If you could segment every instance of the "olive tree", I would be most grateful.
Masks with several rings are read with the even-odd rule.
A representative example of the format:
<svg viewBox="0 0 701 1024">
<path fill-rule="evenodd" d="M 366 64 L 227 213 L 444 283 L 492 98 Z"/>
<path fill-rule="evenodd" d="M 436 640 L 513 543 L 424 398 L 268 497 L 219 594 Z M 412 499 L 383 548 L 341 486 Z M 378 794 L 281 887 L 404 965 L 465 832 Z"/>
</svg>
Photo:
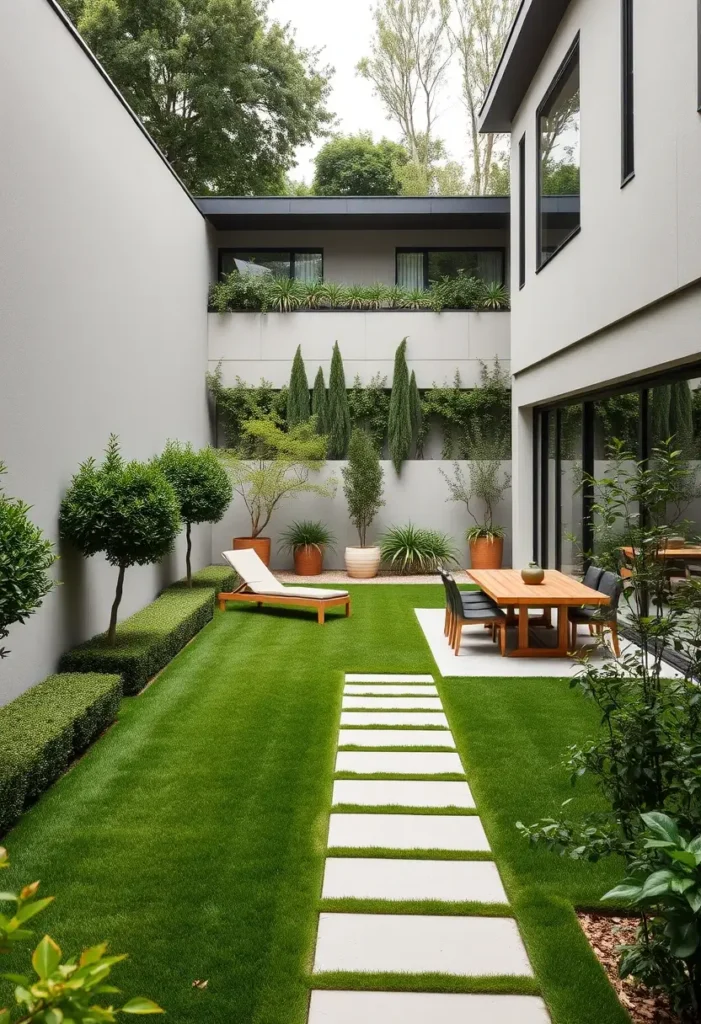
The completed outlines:
<svg viewBox="0 0 701 1024">
<path fill-rule="evenodd" d="M 116 591 L 111 611 L 107 640 L 110 647 L 115 645 L 118 610 L 122 598 L 125 572 L 129 566 L 157 563 L 171 550 L 181 525 L 177 495 L 156 460 L 123 462 L 116 435 L 110 435 L 104 462 L 100 465 L 92 458 L 81 464 L 61 504 L 59 523 L 61 536 L 88 557 L 100 552 L 104 553 L 109 564 L 118 567 Z"/>
<path fill-rule="evenodd" d="M 187 586 L 192 587 L 191 550 L 191 527 L 193 523 L 217 522 L 221 520 L 231 501 L 233 490 L 228 476 L 212 448 L 206 447 L 198 451 L 194 450 L 191 444 L 182 444 L 177 441 L 169 440 L 159 461 L 161 469 L 174 489 L 178 500 L 181 520 L 185 525 L 187 546 L 186 551 L 186 566 Z"/>
<path fill-rule="evenodd" d="M 360 547 L 365 547 L 367 530 L 381 507 L 385 504 L 382 498 L 383 490 L 383 472 L 376 447 L 370 435 L 360 428 L 355 428 L 352 433 L 348 451 L 348 465 L 342 468 L 344 491 L 348 506 L 349 518 L 358 531 Z"/>
</svg>

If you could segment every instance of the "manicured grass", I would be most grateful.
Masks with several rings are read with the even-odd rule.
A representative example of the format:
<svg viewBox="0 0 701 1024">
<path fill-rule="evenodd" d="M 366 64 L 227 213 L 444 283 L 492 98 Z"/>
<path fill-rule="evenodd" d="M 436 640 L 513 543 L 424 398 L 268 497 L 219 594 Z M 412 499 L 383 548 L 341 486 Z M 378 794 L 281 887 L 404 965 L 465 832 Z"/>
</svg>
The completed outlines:
<svg viewBox="0 0 701 1024">
<path fill-rule="evenodd" d="M 23 819 L 6 841 L 14 864 L 2 886 L 41 877 L 43 892 L 58 896 L 37 927 L 51 932 L 67 952 L 108 937 L 113 951 L 128 951 L 132 958 L 114 972 L 128 994 L 145 994 L 162 1003 L 174 1024 L 305 1024 L 318 914 L 344 672 L 437 673 L 412 608 L 443 605 L 442 587 L 386 585 L 353 587 L 353 616 L 348 620 L 331 613 L 323 628 L 307 613 L 286 609 L 232 608 L 216 617 L 141 696 L 125 700 L 119 722 Z M 616 869 L 571 864 L 529 848 L 512 827 L 517 817 L 529 821 L 554 810 L 570 793 L 561 772 L 552 770 L 566 745 L 595 728 L 593 710 L 562 680 L 437 680 L 449 720 L 538 979 L 462 979 L 428 976 L 393 978 L 391 988 L 442 990 L 543 991 L 556 1024 L 613 1024 L 625 1020 L 576 923 L 571 902 L 593 903 L 617 875 Z M 317 985 L 389 986 L 385 976 L 324 975 Z M 194 979 L 209 980 L 205 990 L 193 989 Z M 17 967 L 16 955 L 5 959 L 7 971 Z"/>
</svg>

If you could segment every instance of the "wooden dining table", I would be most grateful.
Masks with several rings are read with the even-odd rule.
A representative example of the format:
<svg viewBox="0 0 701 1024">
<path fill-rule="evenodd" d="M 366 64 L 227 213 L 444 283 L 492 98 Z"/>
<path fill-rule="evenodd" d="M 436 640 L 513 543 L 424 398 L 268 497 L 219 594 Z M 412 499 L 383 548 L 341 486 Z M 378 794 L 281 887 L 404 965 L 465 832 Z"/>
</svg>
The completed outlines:
<svg viewBox="0 0 701 1024">
<path fill-rule="evenodd" d="M 689 561 L 701 562 L 701 546 L 686 546 L 682 548 L 659 548 L 656 552 L 656 558 L 663 560 Z M 619 549 L 627 559 L 632 560 L 640 552 L 630 547 L 623 546 Z"/>
<path fill-rule="evenodd" d="M 518 643 L 516 649 L 506 652 L 509 657 L 568 657 L 568 608 L 586 605 L 605 605 L 610 603 L 609 596 L 586 586 L 561 572 L 554 570 L 545 570 L 543 583 L 532 585 L 524 582 L 518 569 L 483 570 L 469 569 L 468 574 L 472 581 L 494 600 L 496 604 L 507 611 L 507 623 L 518 621 Z M 557 609 L 557 645 L 553 647 L 531 645 L 529 609 L 543 609 L 548 620 L 551 608 Z"/>
</svg>

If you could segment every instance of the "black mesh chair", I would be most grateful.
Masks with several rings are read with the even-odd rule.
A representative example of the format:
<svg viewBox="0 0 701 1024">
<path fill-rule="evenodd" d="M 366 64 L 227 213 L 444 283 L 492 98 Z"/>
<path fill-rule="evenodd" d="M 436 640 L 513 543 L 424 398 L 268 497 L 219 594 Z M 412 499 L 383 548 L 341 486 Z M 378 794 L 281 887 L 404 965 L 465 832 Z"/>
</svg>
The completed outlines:
<svg viewBox="0 0 701 1024">
<path fill-rule="evenodd" d="M 492 609 L 497 607 L 490 597 L 480 590 L 471 592 L 460 591 L 451 574 L 444 568 L 438 566 L 437 570 L 444 585 L 446 605 L 444 629 L 444 635 L 449 638 L 452 633 L 451 625 L 452 613 L 452 604 L 449 589 L 448 578 L 450 578 L 458 591 L 464 610 L 474 610 L 488 608 Z"/>
<path fill-rule="evenodd" d="M 613 648 L 616 656 L 620 658 L 620 647 L 617 626 L 617 611 L 623 587 L 622 579 L 612 572 L 603 571 L 596 589 L 609 597 L 609 603 L 605 605 L 577 608 L 570 609 L 571 645 L 572 649 L 576 648 L 577 627 L 580 623 L 590 626 L 590 632 L 600 633 L 605 625 L 611 630 Z"/>
<path fill-rule="evenodd" d="M 506 655 L 506 616 L 493 601 L 489 599 L 489 604 L 481 605 L 464 606 L 462 600 L 462 593 L 450 573 L 445 573 L 443 578 L 450 603 L 450 629 L 448 638 L 456 656 L 459 655 L 462 630 L 463 626 L 470 625 L 483 625 L 490 626 L 492 630 L 492 638 L 496 639 L 498 633 L 501 654 Z"/>
</svg>

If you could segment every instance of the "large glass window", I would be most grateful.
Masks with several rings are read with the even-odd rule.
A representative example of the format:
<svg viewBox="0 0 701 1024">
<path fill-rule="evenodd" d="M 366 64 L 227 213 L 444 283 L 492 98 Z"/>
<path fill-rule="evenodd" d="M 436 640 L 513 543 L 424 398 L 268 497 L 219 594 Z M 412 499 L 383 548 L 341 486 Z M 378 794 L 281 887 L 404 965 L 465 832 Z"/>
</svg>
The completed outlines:
<svg viewBox="0 0 701 1024">
<path fill-rule="evenodd" d="M 580 105 L 579 43 L 577 39 L 558 72 L 537 113 L 538 164 L 537 265 L 540 269 L 580 228 Z"/>
<path fill-rule="evenodd" d="M 220 250 L 220 272 L 223 277 L 236 270 L 242 273 L 271 272 L 275 277 L 290 278 L 306 282 L 321 280 L 323 276 L 323 255 L 321 251 L 295 250 L 240 249 Z"/>
<path fill-rule="evenodd" d="M 479 279 L 485 282 L 503 284 L 505 280 L 505 250 L 500 248 L 472 249 L 398 249 L 396 255 L 396 278 L 398 286 L 410 289 L 427 289 L 432 282 L 438 281 L 444 277 L 454 278 L 462 275 Z"/>
</svg>

